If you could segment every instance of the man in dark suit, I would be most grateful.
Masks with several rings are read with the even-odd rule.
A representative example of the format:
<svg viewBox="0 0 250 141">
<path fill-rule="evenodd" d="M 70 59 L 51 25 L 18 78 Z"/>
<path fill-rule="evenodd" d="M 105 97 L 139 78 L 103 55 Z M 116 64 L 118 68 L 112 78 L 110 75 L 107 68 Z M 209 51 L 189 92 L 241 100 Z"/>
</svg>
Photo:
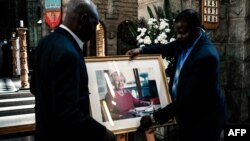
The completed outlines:
<svg viewBox="0 0 250 141">
<path fill-rule="evenodd" d="M 174 57 L 175 62 L 171 73 L 170 74 L 170 82 L 169 86 L 172 99 L 172 103 L 153 114 L 153 119 L 158 123 L 162 124 L 175 117 L 179 126 L 179 136 L 181 141 L 187 140 L 194 141 L 219 141 L 221 132 L 224 126 L 226 118 L 226 108 L 224 95 L 222 94 L 219 82 L 219 75 L 220 61 L 218 52 L 212 43 L 201 28 L 201 21 L 200 16 L 195 10 L 187 9 L 178 14 L 175 20 L 175 26 L 177 34 L 177 40 L 165 45 L 154 45 L 146 47 L 129 50 L 126 54 L 130 54 L 132 58 L 141 53 L 154 53 L 161 54 L 164 56 Z M 146 116 L 141 118 L 141 124 L 138 130 L 145 130 L 149 128 L 152 122 L 150 117 Z"/>
<path fill-rule="evenodd" d="M 99 21 L 99 15 L 96 7 L 91 0 L 70 0 L 67 6 L 67 11 L 63 23 L 52 33 L 41 40 L 38 46 L 35 59 L 34 68 L 31 78 L 31 93 L 35 95 L 36 136 L 35 137 L 36 141 L 82 141 L 88 139 L 92 141 L 114 141 L 115 137 L 113 133 L 90 116 L 88 81 L 88 76 L 84 59 L 82 55 L 82 51 L 83 43 L 87 41 L 92 37 L 97 25 Z"/>
<path fill-rule="evenodd" d="M 7 78 L 11 78 L 12 76 L 12 53 L 11 46 L 10 42 L 6 41 L 8 40 L 6 39 L 5 38 L 1 46 L 0 47 L 0 55 L 1 59 L 0 64 L 1 65 L 0 68 L 1 68 L 0 73 L 0 77 Z"/>
</svg>

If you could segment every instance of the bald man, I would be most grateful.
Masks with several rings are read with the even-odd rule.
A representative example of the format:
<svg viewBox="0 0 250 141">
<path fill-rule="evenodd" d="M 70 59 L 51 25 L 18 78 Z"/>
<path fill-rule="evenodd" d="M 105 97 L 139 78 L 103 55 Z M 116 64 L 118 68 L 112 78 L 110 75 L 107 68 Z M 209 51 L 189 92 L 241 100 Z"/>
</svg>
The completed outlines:
<svg viewBox="0 0 250 141">
<path fill-rule="evenodd" d="M 99 15 L 96 7 L 91 0 L 70 0 L 68 4 L 64 22 L 52 33 L 41 40 L 38 46 L 35 59 L 34 68 L 31 78 L 31 93 L 35 95 L 36 132 L 35 139 L 37 141 L 85 141 L 88 139 L 91 141 L 114 141 L 115 138 L 114 134 L 90 116 L 88 81 L 88 76 L 84 59 L 82 55 L 82 49 L 84 42 L 90 40 L 99 21 Z"/>
</svg>

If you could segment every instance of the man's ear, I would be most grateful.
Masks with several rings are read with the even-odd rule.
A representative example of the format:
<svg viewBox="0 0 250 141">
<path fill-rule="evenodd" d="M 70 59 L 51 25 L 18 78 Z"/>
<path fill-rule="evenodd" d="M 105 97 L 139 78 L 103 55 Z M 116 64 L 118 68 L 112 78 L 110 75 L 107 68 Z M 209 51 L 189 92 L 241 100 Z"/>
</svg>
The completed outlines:
<svg viewBox="0 0 250 141">
<path fill-rule="evenodd" d="M 87 22 L 88 18 L 87 14 L 83 14 L 82 16 L 81 14 L 81 22 L 84 26 L 86 22 Z"/>
</svg>

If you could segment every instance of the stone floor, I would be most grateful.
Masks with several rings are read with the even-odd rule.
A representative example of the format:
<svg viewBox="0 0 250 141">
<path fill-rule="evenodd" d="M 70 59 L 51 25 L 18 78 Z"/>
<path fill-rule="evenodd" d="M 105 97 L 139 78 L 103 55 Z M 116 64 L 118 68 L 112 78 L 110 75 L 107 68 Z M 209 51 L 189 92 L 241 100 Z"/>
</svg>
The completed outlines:
<svg viewBox="0 0 250 141">
<path fill-rule="evenodd" d="M 19 78 L 5 79 L 1 78 L 3 79 L 0 79 L 0 129 L 4 129 L 0 131 L 0 141 L 33 141 L 33 136 L 22 136 L 6 137 L 6 134 L 2 132 L 4 131 L 5 127 L 13 126 L 27 124 L 34 124 L 35 122 L 34 107 L 35 106 L 34 99 L 35 99 L 33 95 L 32 94 L 31 95 L 29 90 L 20 90 L 21 84 L 21 82 Z"/>
</svg>

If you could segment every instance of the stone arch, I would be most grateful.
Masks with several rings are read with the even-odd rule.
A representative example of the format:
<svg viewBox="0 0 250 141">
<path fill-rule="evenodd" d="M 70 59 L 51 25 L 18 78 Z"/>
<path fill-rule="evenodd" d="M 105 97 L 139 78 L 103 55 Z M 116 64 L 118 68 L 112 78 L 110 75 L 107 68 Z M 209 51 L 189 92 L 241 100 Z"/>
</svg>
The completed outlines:
<svg viewBox="0 0 250 141">
<path fill-rule="evenodd" d="M 106 35 L 106 29 L 103 22 L 101 20 L 98 25 L 96 27 L 96 31 L 94 36 L 89 41 L 84 44 L 84 48 L 83 55 L 86 56 L 106 56 L 106 47 L 107 45 L 106 40 L 107 42 Z"/>
<path fill-rule="evenodd" d="M 101 20 L 97 26 L 96 31 L 96 56 L 106 56 L 106 49 L 107 45 L 106 40 L 107 42 L 106 33 L 106 28 L 103 22 Z"/>
</svg>

